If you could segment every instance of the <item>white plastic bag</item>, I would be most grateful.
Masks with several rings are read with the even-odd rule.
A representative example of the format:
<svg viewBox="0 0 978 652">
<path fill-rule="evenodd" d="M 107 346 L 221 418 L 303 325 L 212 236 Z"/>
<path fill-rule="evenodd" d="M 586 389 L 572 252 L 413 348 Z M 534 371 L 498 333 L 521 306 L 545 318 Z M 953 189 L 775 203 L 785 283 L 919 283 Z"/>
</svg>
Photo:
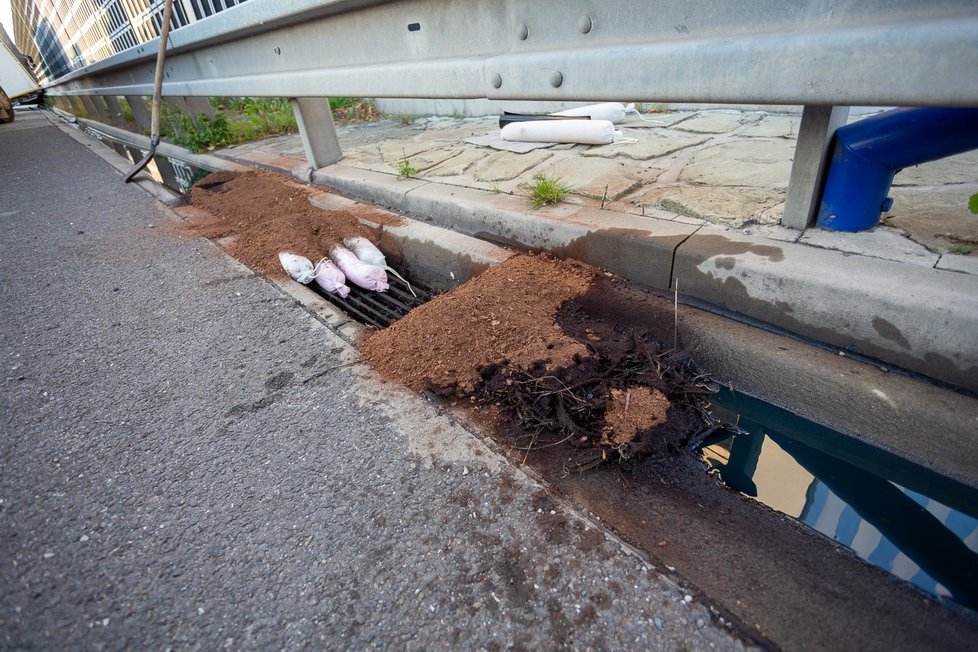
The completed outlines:
<svg viewBox="0 0 978 652">
<path fill-rule="evenodd" d="M 363 288 L 380 292 L 386 291 L 389 287 L 386 273 L 383 268 L 365 263 L 358 259 L 353 252 L 341 245 L 333 245 L 329 252 L 329 257 L 345 275 L 347 280 Z"/>
<path fill-rule="evenodd" d="M 350 288 L 345 284 L 346 278 L 343 272 L 331 261 L 327 258 L 323 258 L 315 265 L 315 281 L 322 289 L 328 293 L 338 294 L 341 298 L 345 298 L 350 292 Z"/>
<path fill-rule="evenodd" d="M 561 120 L 545 121 L 516 122 L 507 125 L 501 129 L 501 138 L 505 140 L 523 142 L 569 143 L 600 145 L 613 143 L 621 135 L 615 129 L 611 121 L 605 120 Z"/>
<path fill-rule="evenodd" d="M 354 253 L 358 259 L 367 264 L 383 268 L 387 267 L 386 259 L 383 253 L 368 239 L 360 236 L 343 239 L 344 246 Z"/>
<path fill-rule="evenodd" d="M 625 118 L 628 107 L 618 102 L 608 102 L 569 109 L 551 114 L 562 116 L 589 117 L 592 121 L 597 120 L 606 120 L 616 124 L 623 122 Z M 633 104 L 630 108 L 634 109 Z"/>
<path fill-rule="evenodd" d="M 315 276 L 314 268 L 312 263 L 308 258 L 287 252 L 280 252 L 279 257 L 281 265 L 290 276 L 299 283 L 306 284 L 310 283 Z"/>
</svg>

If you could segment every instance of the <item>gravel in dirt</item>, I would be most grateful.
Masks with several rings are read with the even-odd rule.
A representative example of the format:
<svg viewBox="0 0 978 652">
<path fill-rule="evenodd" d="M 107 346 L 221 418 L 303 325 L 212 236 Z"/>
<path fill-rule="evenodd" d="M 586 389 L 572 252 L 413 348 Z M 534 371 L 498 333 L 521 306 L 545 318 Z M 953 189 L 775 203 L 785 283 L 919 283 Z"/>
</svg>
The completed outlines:
<svg viewBox="0 0 978 652">
<path fill-rule="evenodd" d="M 208 213 L 210 218 L 194 222 L 185 227 L 195 234 L 214 240 L 228 238 L 223 244 L 229 253 L 261 273 L 278 278 L 287 277 L 279 262 L 278 252 L 287 251 L 304 256 L 315 262 L 326 255 L 330 247 L 351 236 L 364 236 L 376 244 L 379 238 L 371 229 L 359 222 L 360 218 L 368 218 L 375 223 L 397 225 L 400 220 L 368 206 L 358 206 L 353 210 L 325 210 L 311 205 L 308 200 L 310 189 L 281 175 L 262 171 L 244 172 L 218 172 L 210 174 L 195 185 L 190 194 L 190 204 Z"/>
<path fill-rule="evenodd" d="M 598 270 L 580 263 L 527 254 L 513 257 L 464 284 L 418 308 L 385 330 L 369 334 L 362 343 L 363 356 L 385 379 L 403 384 L 417 391 L 431 390 L 441 395 L 461 397 L 471 395 L 481 380 L 480 370 L 488 364 L 506 364 L 527 368 L 536 362 L 549 369 L 565 366 L 588 353 L 584 345 L 565 334 L 554 320 L 559 308 L 565 302 L 586 292 L 599 274 Z"/>
</svg>

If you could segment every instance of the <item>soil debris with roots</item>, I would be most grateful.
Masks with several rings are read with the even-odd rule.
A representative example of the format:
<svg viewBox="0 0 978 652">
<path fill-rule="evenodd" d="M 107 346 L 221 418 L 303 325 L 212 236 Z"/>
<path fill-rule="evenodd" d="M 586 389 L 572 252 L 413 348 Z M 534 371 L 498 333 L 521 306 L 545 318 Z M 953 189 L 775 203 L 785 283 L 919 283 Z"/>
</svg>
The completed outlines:
<svg viewBox="0 0 978 652">
<path fill-rule="evenodd" d="M 507 446 L 527 454 L 555 447 L 576 450 L 570 466 L 582 470 L 607 461 L 674 454 L 717 424 L 708 410 L 710 397 L 716 390 L 709 378 L 697 371 L 686 353 L 664 345 L 664 338 L 672 339 L 672 323 L 665 328 L 639 320 L 617 319 L 615 305 L 594 309 L 620 280 L 582 263 L 554 259 L 545 255 L 521 254 L 510 259 L 416 309 L 390 327 L 368 335 L 361 344 L 365 358 L 386 379 L 457 402 L 463 400 L 489 416 Z"/>
</svg>

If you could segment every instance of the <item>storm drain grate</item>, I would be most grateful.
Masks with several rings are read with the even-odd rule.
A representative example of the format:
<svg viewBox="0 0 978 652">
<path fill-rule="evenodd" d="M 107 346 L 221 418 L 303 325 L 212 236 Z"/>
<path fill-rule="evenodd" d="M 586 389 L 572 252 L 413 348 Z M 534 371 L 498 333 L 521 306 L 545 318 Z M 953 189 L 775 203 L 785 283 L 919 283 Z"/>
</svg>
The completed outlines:
<svg viewBox="0 0 978 652">
<path fill-rule="evenodd" d="M 407 314 L 410 310 L 423 304 L 432 298 L 434 292 L 429 288 L 411 281 L 411 287 L 417 296 L 413 295 L 404 282 L 389 274 L 388 279 L 390 286 L 388 290 L 382 293 L 366 290 L 350 284 L 350 293 L 345 299 L 323 291 L 315 282 L 308 285 L 311 289 L 361 323 L 383 329 Z"/>
</svg>

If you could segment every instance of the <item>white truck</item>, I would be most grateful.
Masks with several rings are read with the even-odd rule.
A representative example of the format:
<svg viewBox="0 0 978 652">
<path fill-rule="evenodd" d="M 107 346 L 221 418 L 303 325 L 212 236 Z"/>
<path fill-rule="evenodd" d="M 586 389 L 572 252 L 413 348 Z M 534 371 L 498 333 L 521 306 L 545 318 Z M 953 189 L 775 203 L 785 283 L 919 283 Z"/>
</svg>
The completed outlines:
<svg viewBox="0 0 978 652">
<path fill-rule="evenodd" d="M 15 115 L 11 101 L 39 92 L 40 88 L 36 78 L 25 65 L 28 61 L 26 57 L 20 53 L 0 24 L 0 123 L 13 122 Z"/>
</svg>

